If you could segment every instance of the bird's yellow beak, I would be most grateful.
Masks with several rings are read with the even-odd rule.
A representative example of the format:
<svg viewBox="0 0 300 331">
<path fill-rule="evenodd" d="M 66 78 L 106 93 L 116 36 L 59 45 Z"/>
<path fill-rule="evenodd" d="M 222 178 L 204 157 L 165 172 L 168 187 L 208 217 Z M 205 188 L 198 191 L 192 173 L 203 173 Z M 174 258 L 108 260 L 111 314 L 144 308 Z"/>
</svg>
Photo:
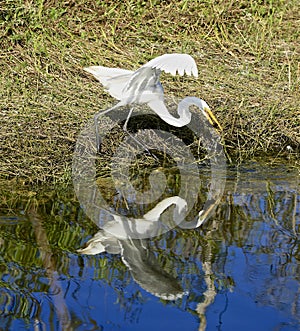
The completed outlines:
<svg viewBox="0 0 300 331">
<path fill-rule="evenodd" d="M 209 107 L 205 107 L 204 110 L 205 113 L 208 120 L 213 127 L 217 129 L 217 131 L 218 131 L 222 132 L 223 130 L 223 129 L 219 122 Z"/>
</svg>

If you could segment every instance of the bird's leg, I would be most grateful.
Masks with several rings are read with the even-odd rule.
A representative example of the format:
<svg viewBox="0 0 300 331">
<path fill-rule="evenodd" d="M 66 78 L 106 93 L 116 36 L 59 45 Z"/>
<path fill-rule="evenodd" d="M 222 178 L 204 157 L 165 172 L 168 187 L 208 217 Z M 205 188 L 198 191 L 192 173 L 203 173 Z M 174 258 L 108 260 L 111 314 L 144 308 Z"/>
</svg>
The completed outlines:
<svg viewBox="0 0 300 331">
<path fill-rule="evenodd" d="M 98 127 L 98 118 L 103 115 L 117 108 L 118 107 L 123 106 L 123 103 L 119 102 L 114 106 L 104 111 L 97 112 L 94 116 L 94 120 L 96 139 L 96 145 L 97 151 L 99 154 L 101 147 L 101 142 Z M 127 127 L 129 120 L 134 109 L 134 107 L 132 107 L 129 112 L 126 120 L 124 124 L 123 129 L 135 142 L 143 148 L 146 152 L 157 160 L 159 159 L 154 155 L 154 154 L 150 152 L 146 146 L 136 138 L 128 132 Z"/>
<path fill-rule="evenodd" d="M 123 129 L 136 143 L 142 147 L 143 147 L 143 148 L 147 153 L 151 155 L 155 158 L 157 159 L 157 157 L 150 152 L 146 146 L 133 136 L 128 132 L 127 127 L 128 123 L 134 109 L 134 107 L 132 107 L 129 111 L 127 118 L 124 124 Z"/>
<path fill-rule="evenodd" d="M 134 107 L 132 107 L 129 112 L 126 120 L 123 127 L 123 130 L 127 132 L 127 125 L 130 118 L 134 109 Z"/>
<path fill-rule="evenodd" d="M 96 148 L 98 153 L 99 153 L 101 148 L 101 144 L 98 127 L 98 118 L 103 115 L 113 110 L 122 105 L 120 102 L 114 106 L 104 111 L 101 111 L 95 114 L 94 117 L 95 134 L 96 136 Z"/>
</svg>

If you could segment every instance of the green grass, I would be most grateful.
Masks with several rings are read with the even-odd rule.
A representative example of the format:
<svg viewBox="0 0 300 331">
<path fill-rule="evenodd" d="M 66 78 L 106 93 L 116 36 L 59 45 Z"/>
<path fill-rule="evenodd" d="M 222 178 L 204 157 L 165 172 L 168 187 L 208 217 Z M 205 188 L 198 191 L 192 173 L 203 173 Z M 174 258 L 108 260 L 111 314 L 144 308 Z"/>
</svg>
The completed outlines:
<svg viewBox="0 0 300 331">
<path fill-rule="evenodd" d="M 268 156 L 288 158 L 299 165 L 300 139 L 300 90 L 300 55 L 299 2 L 295 0 L 287 1 L 212 1 L 109 1 L 1 0 L 0 5 L 0 41 L 1 45 L 0 78 L 0 112 L 1 120 L 0 143 L 0 178 L 17 178 L 29 182 L 67 181 L 70 177 L 72 156 L 77 136 L 85 123 L 98 111 L 114 101 L 101 86 L 82 70 L 83 66 L 97 65 L 135 69 L 154 57 L 164 53 L 181 52 L 188 53 L 195 58 L 200 74 L 198 80 L 188 77 L 179 78 L 163 75 L 162 80 L 167 92 L 180 97 L 194 95 L 208 101 L 224 128 L 223 138 L 227 151 L 233 160 L 240 161 L 251 158 Z M 290 146 L 294 149 L 290 153 L 286 146 Z"/>
</svg>

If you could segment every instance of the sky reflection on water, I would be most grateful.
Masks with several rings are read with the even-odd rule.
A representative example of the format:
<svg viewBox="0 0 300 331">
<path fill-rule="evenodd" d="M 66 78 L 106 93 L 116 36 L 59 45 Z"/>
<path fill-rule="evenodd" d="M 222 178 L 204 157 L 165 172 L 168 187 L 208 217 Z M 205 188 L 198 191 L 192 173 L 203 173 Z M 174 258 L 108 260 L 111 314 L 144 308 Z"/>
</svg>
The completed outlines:
<svg viewBox="0 0 300 331">
<path fill-rule="evenodd" d="M 300 320 L 300 255 L 299 236 L 300 212 L 299 174 L 296 170 L 281 166 L 265 168 L 252 163 L 242 168 L 230 170 L 224 196 L 210 220 L 198 229 L 188 230 L 176 228 L 156 238 L 127 242 L 117 242 L 122 254 L 117 250 L 110 254 L 106 252 L 96 255 L 81 255 L 76 252 L 97 232 L 97 227 L 85 217 L 79 205 L 70 192 L 48 194 L 45 202 L 22 199 L 18 200 L 13 194 L 2 200 L 0 218 L 1 279 L 0 296 L 0 329 L 7 330 L 169 330 L 299 330 Z M 181 288 L 184 294 L 176 300 L 170 300 L 159 294 L 167 279 L 170 287 Z M 147 278 L 151 284 L 146 284 Z"/>
</svg>

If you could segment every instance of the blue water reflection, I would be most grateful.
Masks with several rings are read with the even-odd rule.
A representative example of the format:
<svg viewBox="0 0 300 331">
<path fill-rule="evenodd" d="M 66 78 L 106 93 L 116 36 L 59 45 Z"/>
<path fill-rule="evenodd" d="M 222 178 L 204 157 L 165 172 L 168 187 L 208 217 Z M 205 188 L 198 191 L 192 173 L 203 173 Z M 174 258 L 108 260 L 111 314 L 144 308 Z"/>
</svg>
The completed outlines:
<svg viewBox="0 0 300 331">
<path fill-rule="evenodd" d="M 0 269 L 1 275 L 0 298 L 0 329 L 7 330 L 221 330 L 290 330 L 299 330 L 300 320 L 300 254 L 299 235 L 300 213 L 299 174 L 296 170 L 281 166 L 266 169 L 255 164 L 230 172 L 224 196 L 210 220 L 201 228 L 189 230 L 176 228 L 156 238 L 119 242 L 120 251 L 110 246 L 112 251 L 94 255 L 82 255 L 75 252 L 99 231 L 84 215 L 76 200 L 53 194 L 53 199 L 40 205 L 22 201 L 13 207 L 6 202 L 1 204 L 0 227 Z M 176 301 L 159 294 L 167 281 L 169 288 L 183 290 Z"/>
</svg>

